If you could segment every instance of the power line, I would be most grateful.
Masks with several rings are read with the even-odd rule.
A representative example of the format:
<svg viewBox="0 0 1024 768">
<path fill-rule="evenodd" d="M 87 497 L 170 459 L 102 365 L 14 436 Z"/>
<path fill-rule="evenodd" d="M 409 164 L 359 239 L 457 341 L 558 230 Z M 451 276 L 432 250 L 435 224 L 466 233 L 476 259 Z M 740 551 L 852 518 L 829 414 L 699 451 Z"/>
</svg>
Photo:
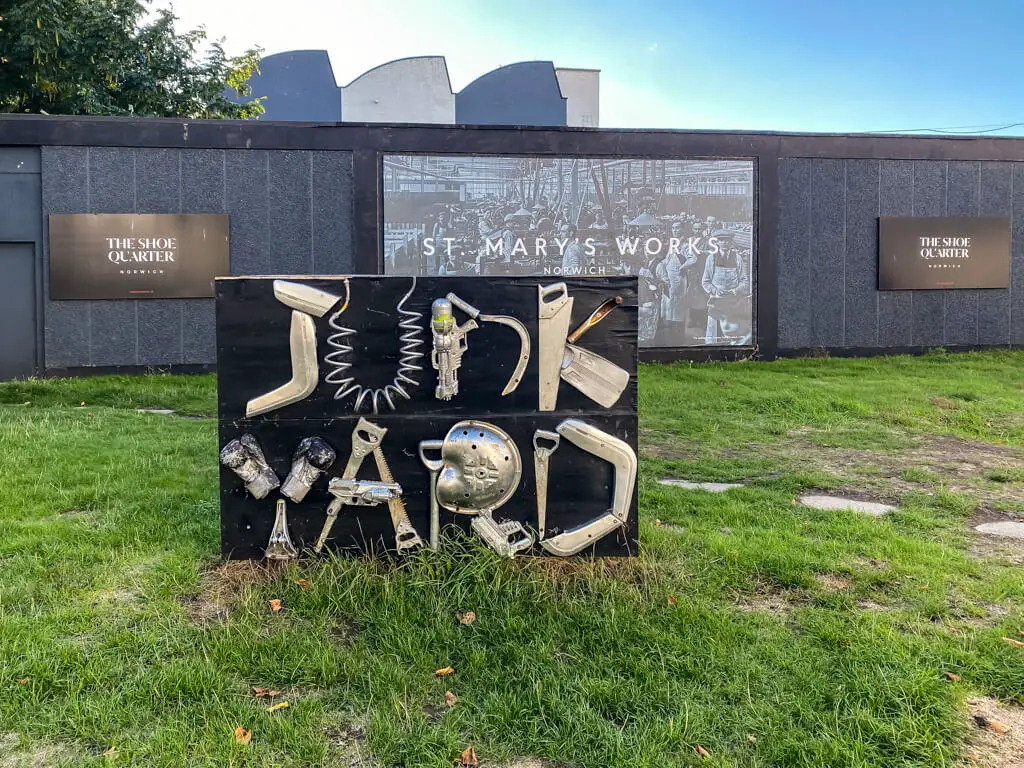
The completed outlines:
<svg viewBox="0 0 1024 768">
<path fill-rule="evenodd" d="M 972 126 L 957 126 L 946 128 L 923 128 L 888 130 L 874 130 L 864 132 L 871 134 L 894 133 L 914 133 L 925 132 L 952 135 L 974 135 L 992 133 L 1024 126 L 1024 122 L 1016 122 L 1001 125 L 987 124 Z"/>
</svg>

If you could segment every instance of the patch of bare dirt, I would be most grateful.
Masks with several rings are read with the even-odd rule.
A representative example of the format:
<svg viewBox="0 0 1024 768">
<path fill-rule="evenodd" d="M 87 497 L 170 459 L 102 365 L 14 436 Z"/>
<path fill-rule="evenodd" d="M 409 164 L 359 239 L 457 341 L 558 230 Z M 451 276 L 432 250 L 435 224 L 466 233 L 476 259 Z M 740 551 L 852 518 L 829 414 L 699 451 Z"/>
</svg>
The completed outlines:
<svg viewBox="0 0 1024 768">
<path fill-rule="evenodd" d="M 960 764 L 979 768 L 1024 768 L 1024 708 L 985 697 L 968 699 L 970 731 L 965 758 Z"/>
<path fill-rule="evenodd" d="M 836 592 L 844 590 L 849 587 L 851 582 L 847 577 L 834 573 L 820 573 L 816 575 L 817 583 L 827 591 L 832 592 Z"/>
<path fill-rule="evenodd" d="M 733 607 L 740 612 L 749 613 L 762 612 L 781 617 L 789 614 L 798 606 L 807 602 L 808 598 L 807 594 L 799 590 L 787 590 L 773 584 L 758 584 L 752 592 L 738 593 L 733 596 Z"/>
<path fill-rule="evenodd" d="M 136 603 L 141 599 L 141 595 L 136 591 L 132 589 L 113 588 L 99 591 L 93 594 L 92 599 L 93 605 L 98 605 L 104 603 L 111 603 L 123 606 Z"/>
<path fill-rule="evenodd" d="M 94 592 L 90 595 L 90 600 L 93 606 L 108 605 L 115 605 L 123 608 L 137 606 L 143 602 L 145 598 L 142 582 L 147 573 L 158 563 L 158 558 L 151 557 L 141 559 L 124 567 L 117 575 L 119 583 Z"/>
<path fill-rule="evenodd" d="M 818 468 L 839 475 L 858 474 L 882 483 L 897 494 L 915 491 L 929 491 L 933 489 L 929 481 L 919 481 L 903 475 L 906 470 L 921 470 L 933 474 L 950 492 L 971 492 L 984 503 L 993 504 L 999 502 L 1024 503 L 1024 483 L 1005 483 L 996 488 L 983 487 L 989 474 L 1000 469 L 1018 469 L 1024 462 L 1024 452 L 1008 447 L 948 436 L 930 436 L 916 441 L 912 447 L 890 452 L 883 452 L 855 449 L 835 449 L 823 450 L 808 441 L 796 441 L 796 445 L 784 446 L 783 452 L 805 457 L 815 456 Z"/>
<path fill-rule="evenodd" d="M 268 583 L 277 577 L 276 569 L 255 561 L 238 560 L 225 562 L 204 572 L 201 577 L 201 587 L 198 595 L 184 601 L 190 620 L 199 625 L 224 621 L 232 614 L 237 595 L 247 586 Z"/>
<path fill-rule="evenodd" d="M 23 747 L 19 735 L 15 733 L 0 734 L 0 768 L 51 768 L 62 763 L 66 764 L 72 761 L 76 754 L 69 746 L 56 744 L 27 745 Z"/>
<path fill-rule="evenodd" d="M 996 510 L 986 506 L 981 506 L 967 523 L 972 534 L 971 543 L 971 552 L 975 557 L 987 559 L 1003 560 L 1019 566 L 1024 566 L 1024 539 L 1017 539 L 982 533 L 974 530 L 979 525 L 996 522 L 1011 521 L 1018 521 L 1023 518 L 1012 513 Z"/>
<path fill-rule="evenodd" d="M 781 595 L 774 594 L 760 595 L 745 596 L 733 603 L 733 607 L 740 612 L 749 613 L 763 612 L 778 616 L 787 615 L 793 608 L 792 604 Z"/>
<path fill-rule="evenodd" d="M 1024 482 L 992 482 L 989 476 L 1007 470 L 1019 471 L 1024 464 L 1024 450 L 950 436 L 932 436 L 913 438 L 909 447 L 890 451 L 843 448 L 823 448 L 810 438 L 817 430 L 807 427 L 790 431 L 785 439 L 778 442 L 751 444 L 744 449 L 722 452 L 736 458 L 770 459 L 793 472 L 811 466 L 823 473 L 857 481 L 855 486 L 830 489 L 830 493 L 873 501 L 898 502 L 901 496 L 910 492 L 934 493 L 934 484 L 939 481 L 950 492 L 970 493 L 989 506 L 1024 506 Z M 643 455 L 668 459 L 698 458 L 702 455 L 668 440 L 664 434 L 642 429 L 640 439 Z M 871 487 L 871 495 L 865 494 L 864 485 Z"/>
<path fill-rule="evenodd" d="M 698 459 L 702 454 L 698 448 L 684 442 L 677 436 L 673 434 L 667 434 L 647 427 L 641 426 L 639 430 L 639 442 L 640 452 L 643 457 L 670 460 Z"/>
<path fill-rule="evenodd" d="M 327 633 L 330 639 L 337 643 L 344 644 L 348 644 L 354 641 L 359 634 L 360 628 L 355 622 L 347 620 L 343 620 L 334 624 L 329 628 Z"/>
<path fill-rule="evenodd" d="M 428 702 L 422 706 L 422 711 L 428 722 L 432 725 L 439 725 L 444 717 L 450 710 L 448 706 Z"/>
<path fill-rule="evenodd" d="M 325 732 L 328 741 L 331 765 L 343 766 L 347 768 L 378 768 L 379 763 L 367 753 L 365 747 L 366 735 L 364 726 L 356 724 L 349 724 L 328 728 Z"/>
</svg>

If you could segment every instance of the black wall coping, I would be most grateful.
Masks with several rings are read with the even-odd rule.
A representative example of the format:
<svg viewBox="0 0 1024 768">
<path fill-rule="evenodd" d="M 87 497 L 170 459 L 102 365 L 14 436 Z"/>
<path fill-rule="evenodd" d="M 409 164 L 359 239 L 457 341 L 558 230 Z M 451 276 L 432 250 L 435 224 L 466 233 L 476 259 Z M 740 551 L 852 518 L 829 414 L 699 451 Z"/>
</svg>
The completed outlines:
<svg viewBox="0 0 1024 768">
<path fill-rule="evenodd" d="M 1 114 L 0 119 L 0 145 L 55 146 L 160 147 L 168 148 L 370 150 L 381 152 L 416 152 L 468 154 L 633 156 L 655 158 L 686 157 L 826 157 L 841 158 L 1024 161 L 1024 137 L 990 136 L 925 136 L 890 134 L 844 134 L 650 129 L 558 128 L 527 126 L 476 126 L 403 124 L 317 123 L 57 116 Z"/>
</svg>

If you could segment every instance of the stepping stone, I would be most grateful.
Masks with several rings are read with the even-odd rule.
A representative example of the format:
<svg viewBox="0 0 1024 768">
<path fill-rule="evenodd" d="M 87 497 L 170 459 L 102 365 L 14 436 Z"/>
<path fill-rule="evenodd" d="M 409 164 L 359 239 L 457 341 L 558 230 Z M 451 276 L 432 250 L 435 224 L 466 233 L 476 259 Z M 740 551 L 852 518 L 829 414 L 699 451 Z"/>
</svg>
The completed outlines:
<svg viewBox="0 0 1024 768">
<path fill-rule="evenodd" d="M 978 526 L 974 529 L 985 534 L 1018 539 L 1024 539 L 1024 522 L 1005 521 L 986 523 Z"/>
<path fill-rule="evenodd" d="M 892 506 L 875 502 L 869 502 L 832 496 L 809 495 L 798 498 L 802 505 L 821 510 L 848 510 L 860 512 L 871 516 L 880 517 L 896 509 Z"/>
<path fill-rule="evenodd" d="M 746 487 L 742 484 L 706 482 L 693 482 L 670 478 L 666 478 L 657 481 L 663 485 L 682 488 L 692 490 L 701 490 L 713 493 L 722 493 L 732 489 Z"/>
<path fill-rule="evenodd" d="M 136 409 L 138 413 L 148 413 L 166 415 L 172 415 L 176 412 L 174 410 L 164 409 L 147 409 L 144 408 L 140 409 Z"/>
</svg>

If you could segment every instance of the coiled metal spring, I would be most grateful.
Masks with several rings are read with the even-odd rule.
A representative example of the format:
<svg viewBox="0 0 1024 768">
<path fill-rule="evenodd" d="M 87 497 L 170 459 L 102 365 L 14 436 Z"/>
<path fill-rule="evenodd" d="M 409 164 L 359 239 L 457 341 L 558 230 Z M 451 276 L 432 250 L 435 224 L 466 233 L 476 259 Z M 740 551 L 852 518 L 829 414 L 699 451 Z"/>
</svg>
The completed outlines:
<svg viewBox="0 0 1024 768">
<path fill-rule="evenodd" d="M 325 382 L 336 385 L 335 400 L 341 400 L 355 393 L 354 413 L 358 413 L 367 402 L 371 405 L 373 414 L 378 414 L 385 403 L 392 412 L 396 409 L 394 395 L 399 395 L 407 400 L 411 399 L 405 385 L 418 386 L 420 381 L 413 376 L 424 369 L 418 362 L 425 355 L 417 349 L 423 345 L 421 322 L 422 313 L 405 309 L 404 305 L 415 290 L 417 278 L 413 277 L 410 289 L 397 304 L 396 310 L 403 318 L 397 326 L 404 331 L 400 337 L 399 364 L 394 380 L 383 388 L 363 387 L 350 372 L 352 365 L 348 358 L 355 348 L 348 342 L 358 331 L 341 325 L 340 317 L 347 307 L 348 302 L 331 316 L 328 323 L 335 332 L 328 337 L 327 344 L 334 350 L 325 356 L 324 361 L 333 369 L 324 378 Z"/>
</svg>

